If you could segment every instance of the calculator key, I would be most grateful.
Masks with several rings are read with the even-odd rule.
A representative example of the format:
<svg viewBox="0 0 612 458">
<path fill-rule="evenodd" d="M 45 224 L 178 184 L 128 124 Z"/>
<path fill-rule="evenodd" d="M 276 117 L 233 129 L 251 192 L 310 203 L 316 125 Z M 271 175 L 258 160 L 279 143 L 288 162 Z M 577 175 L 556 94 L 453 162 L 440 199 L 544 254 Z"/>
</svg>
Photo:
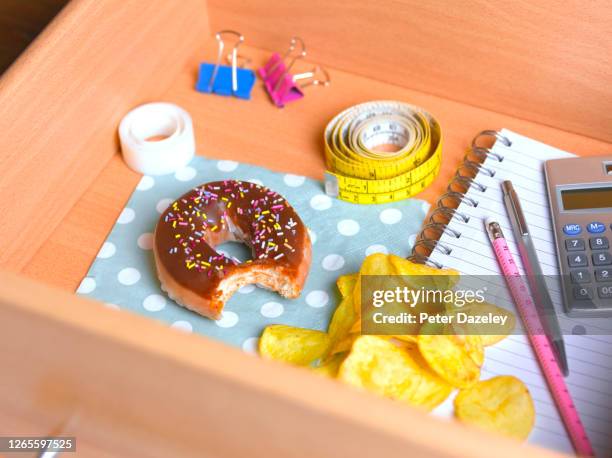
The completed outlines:
<svg viewBox="0 0 612 458">
<path fill-rule="evenodd" d="M 576 269 L 578 270 L 574 270 L 570 271 L 571 279 L 573 283 L 587 283 L 591 281 L 591 275 L 589 270 L 587 269 Z"/>
<path fill-rule="evenodd" d="M 579 238 L 574 238 L 570 239 L 565 239 L 565 244 L 567 251 L 581 251 L 585 249 L 585 243 L 583 239 Z"/>
<path fill-rule="evenodd" d="M 592 290 L 590 287 L 582 286 L 577 286 L 573 288 L 574 298 L 578 300 L 583 300 L 592 299 L 593 297 Z"/>
<path fill-rule="evenodd" d="M 602 285 L 604 286 L 600 286 L 597 288 L 598 294 L 598 296 L 603 299 L 605 299 L 612 298 L 612 285 Z"/>
<path fill-rule="evenodd" d="M 612 269 L 604 268 L 600 269 L 595 269 L 595 273 L 596 281 L 601 282 L 608 281 L 612 281 Z"/>
<path fill-rule="evenodd" d="M 577 235 L 581 233 L 581 226 L 577 224 L 565 224 L 563 228 L 563 232 L 567 235 L 571 236 L 573 235 Z"/>
<path fill-rule="evenodd" d="M 601 233 L 605 231 L 606 227 L 603 223 L 599 222 L 592 222 L 587 225 L 587 229 L 589 233 Z"/>
<path fill-rule="evenodd" d="M 609 265 L 612 264 L 612 257 L 609 252 L 603 252 L 599 253 L 596 253 L 592 254 L 593 264 L 597 266 L 605 265 Z"/>
<path fill-rule="evenodd" d="M 588 260 L 585 254 L 573 254 L 568 256 L 568 263 L 570 267 L 584 267 L 588 265 Z"/>
<path fill-rule="evenodd" d="M 591 237 L 589 240 L 590 248 L 593 250 L 608 249 L 609 247 L 609 242 L 607 238 L 608 237 L 601 236 L 599 237 Z"/>
</svg>

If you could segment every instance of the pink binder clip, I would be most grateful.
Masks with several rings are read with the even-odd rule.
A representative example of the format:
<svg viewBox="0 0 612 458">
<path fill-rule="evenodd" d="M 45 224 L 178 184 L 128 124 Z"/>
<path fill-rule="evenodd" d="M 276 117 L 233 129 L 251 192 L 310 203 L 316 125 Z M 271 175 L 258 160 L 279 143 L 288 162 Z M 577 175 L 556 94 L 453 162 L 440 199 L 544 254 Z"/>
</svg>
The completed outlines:
<svg viewBox="0 0 612 458">
<path fill-rule="evenodd" d="M 267 91 L 275 105 L 283 108 L 285 104 L 302 98 L 304 95 L 299 85 L 294 81 L 294 77 L 289 73 L 295 62 L 295 61 L 306 56 L 306 51 L 304 43 L 302 39 L 298 37 L 292 37 L 289 48 L 282 58 L 278 53 L 274 53 L 264 67 L 260 68 L 258 72 L 262 78 Z M 291 56 L 291 60 L 287 63 L 287 61 Z"/>
</svg>

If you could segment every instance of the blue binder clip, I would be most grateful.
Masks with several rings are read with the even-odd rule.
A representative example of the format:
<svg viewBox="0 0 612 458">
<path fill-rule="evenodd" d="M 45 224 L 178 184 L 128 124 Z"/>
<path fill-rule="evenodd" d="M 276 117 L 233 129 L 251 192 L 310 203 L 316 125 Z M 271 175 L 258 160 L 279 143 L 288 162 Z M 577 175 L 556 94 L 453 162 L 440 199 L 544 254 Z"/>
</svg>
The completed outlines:
<svg viewBox="0 0 612 458">
<path fill-rule="evenodd" d="M 215 64 L 205 63 L 201 64 L 197 82 L 196 83 L 196 90 L 205 93 L 213 93 L 224 96 L 234 96 L 243 99 L 249 100 L 250 96 L 255 80 L 255 76 L 254 71 L 242 68 L 238 68 L 237 62 L 238 58 L 238 47 L 244 41 L 244 37 L 239 32 L 228 30 L 217 32 L 215 37 L 219 44 L 217 60 Z M 239 39 L 228 57 L 231 57 L 231 66 L 220 65 L 222 58 L 225 45 L 223 40 L 222 35 L 235 35 Z"/>
</svg>

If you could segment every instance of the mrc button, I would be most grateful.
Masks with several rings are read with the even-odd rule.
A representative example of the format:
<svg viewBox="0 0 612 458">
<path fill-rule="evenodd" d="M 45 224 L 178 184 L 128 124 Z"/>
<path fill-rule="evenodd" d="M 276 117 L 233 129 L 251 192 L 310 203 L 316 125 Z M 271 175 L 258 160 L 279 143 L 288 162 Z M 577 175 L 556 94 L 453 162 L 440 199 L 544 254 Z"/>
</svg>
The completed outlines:
<svg viewBox="0 0 612 458">
<path fill-rule="evenodd" d="M 592 222 L 588 224 L 587 225 L 587 229 L 589 233 L 599 233 L 604 232 L 606 227 L 603 223 L 599 222 Z"/>
<path fill-rule="evenodd" d="M 563 226 L 563 232 L 567 235 L 577 235 L 581 233 L 581 229 L 580 225 L 576 224 L 567 224 Z"/>
</svg>

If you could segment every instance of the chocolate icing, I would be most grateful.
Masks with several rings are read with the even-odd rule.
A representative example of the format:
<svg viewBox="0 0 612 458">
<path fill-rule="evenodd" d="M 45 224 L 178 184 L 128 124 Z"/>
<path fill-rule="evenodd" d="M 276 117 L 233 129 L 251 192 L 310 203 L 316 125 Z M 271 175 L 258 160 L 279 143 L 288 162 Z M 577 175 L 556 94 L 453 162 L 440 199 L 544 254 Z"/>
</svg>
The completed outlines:
<svg viewBox="0 0 612 458">
<path fill-rule="evenodd" d="M 281 195 L 269 189 L 250 182 L 229 180 L 209 183 L 196 187 L 179 198 L 166 209 L 161 216 L 155 231 L 155 244 L 157 260 L 180 285 L 202 296 L 210 294 L 224 277 L 254 265 L 281 267 L 287 275 L 295 274 L 304 257 L 304 243 L 310 243 L 305 226 L 295 211 Z M 252 259 L 241 264 L 215 251 L 214 247 L 225 241 L 240 241 L 251 247 Z"/>
</svg>

